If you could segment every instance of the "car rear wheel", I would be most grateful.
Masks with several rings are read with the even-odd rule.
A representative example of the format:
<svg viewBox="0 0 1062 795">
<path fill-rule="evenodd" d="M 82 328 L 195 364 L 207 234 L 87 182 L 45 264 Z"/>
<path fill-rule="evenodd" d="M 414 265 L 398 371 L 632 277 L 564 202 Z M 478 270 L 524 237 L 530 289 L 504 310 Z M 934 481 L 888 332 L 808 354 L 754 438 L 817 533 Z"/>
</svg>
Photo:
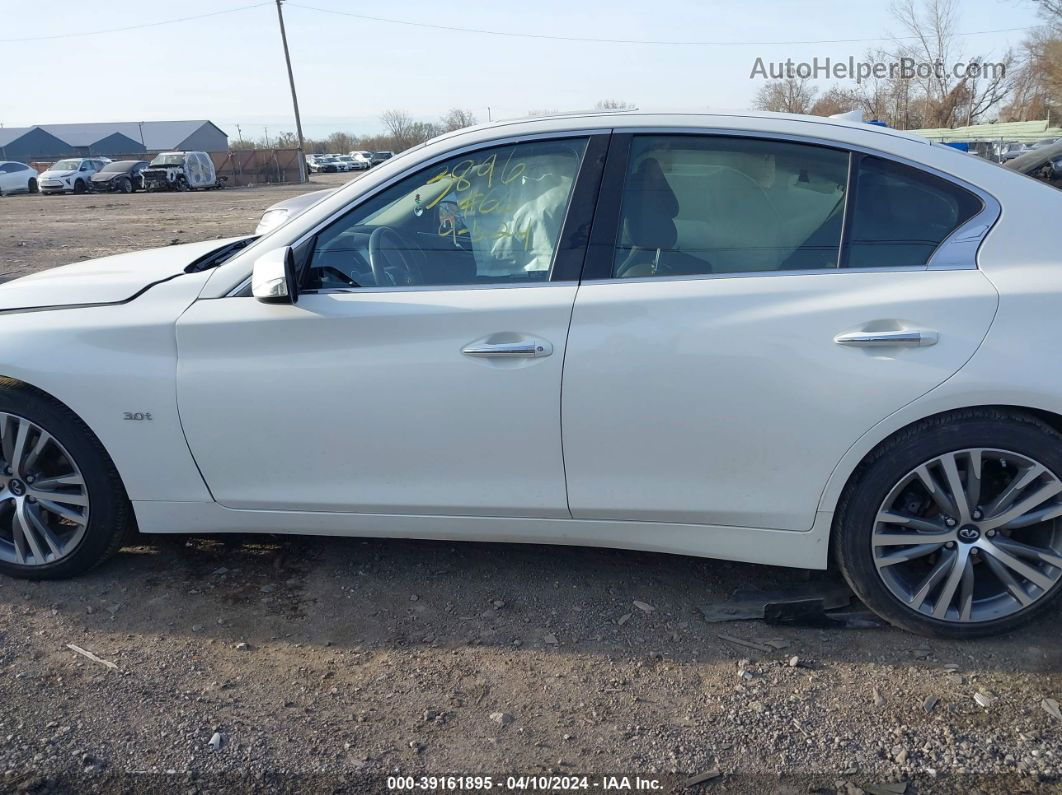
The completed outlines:
<svg viewBox="0 0 1062 795">
<path fill-rule="evenodd" d="M 38 184 L 36 179 L 30 178 L 28 182 L 27 189 L 28 193 L 38 193 Z"/>
<path fill-rule="evenodd" d="M 101 563 L 117 551 L 131 521 L 130 505 L 117 472 L 104 448 L 88 427 L 65 406 L 15 381 L 0 378 L 0 573 L 31 579 L 55 579 L 79 574 Z"/>
<path fill-rule="evenodd" d="M 846 580 L 865 604 L 891 623 L 916 633 L 951 638 L 977 637 L 1014 630 L 1049 610 L 1062 593 L 1062 434 L 1032 416 L 992 409 L 975 409 L 943 415 L 912 426 L 883 444 L 862 466 L 842 499 L 835 527 L 834 550 Z"/>
<path fill-rule="evenodd" d="M 84 181 L 80 179 L 77 179 L 74 185 L 73 192 L 76 194 L 82 194 L 86 192 L 86 185 Z"/>
</svg>

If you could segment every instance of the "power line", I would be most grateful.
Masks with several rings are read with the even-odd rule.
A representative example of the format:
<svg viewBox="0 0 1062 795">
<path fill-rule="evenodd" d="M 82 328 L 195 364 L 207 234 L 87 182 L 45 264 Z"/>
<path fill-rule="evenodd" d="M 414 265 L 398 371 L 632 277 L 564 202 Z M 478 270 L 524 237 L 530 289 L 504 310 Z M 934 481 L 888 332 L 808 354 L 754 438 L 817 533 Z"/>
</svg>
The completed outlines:
<svg viewBox="0 0 1062 795">
<path fill-rule="evenodd" d="M 123 27 L 76 33 L 45 35 L 33 37 L 0 39 L 0 43 L 7 43 L 30 42 L 61 39 L 76 38 L 137 30 L 190 21 L 234 13 L 254 8 L 271 5 L 271 2 L 261 2 L 253 4 L 191 16 L 170 19 L 149 23 L 145 23 Z"/>
<path fill-rule="evenodd" d="M 871 43 L 889 40 L 915 40 L 916 36 L 779 41 L 691 41 L 623 39 L 569 36 L 506 31 L 427 23 L 368 15 L 310 6 L 288 1 L 289 7 L 369 21 L 428 29 L 503 37 L 586 43 L 637 45 L 686 46 L 758 46 L 809 45 L 852 43 Z M 999 33 L 1018 32 L 1032 30 L 1032 26 L 973 31 L 956 34 L 963 37 Z"/>
</svg>

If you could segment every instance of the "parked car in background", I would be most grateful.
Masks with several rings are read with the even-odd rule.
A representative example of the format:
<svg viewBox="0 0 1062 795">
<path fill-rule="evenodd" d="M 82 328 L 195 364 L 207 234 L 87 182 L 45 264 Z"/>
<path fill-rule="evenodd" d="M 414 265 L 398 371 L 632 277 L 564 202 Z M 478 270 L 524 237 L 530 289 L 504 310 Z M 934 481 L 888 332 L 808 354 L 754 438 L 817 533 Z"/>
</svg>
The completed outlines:
<svg viewBox="0 0 1062 795">
<path fill-rule="evenodd" d="M 1013 142 L 1005 145 L 1000 155 L 1000 163 L 1006 163 L 1030 150 L 1025 143 Z"/>
<path fill-rule="evenodd" d="M 335 190 L 327 189 L 303 194 L 278 202 L 266 209 L 255 231 L 255 235 L 263 235 L 284 223 L 290 218 L 300 213 Z"/>
<path fill-rule="evenodd" d="M 1051 219 L 1062 215 L 1062 193 L 1004 168 L 898 131 L 845 121 L 778 114 L 630 114 L 548 118 L 480 127 L 431 142 L 323 198 L 266 237 L 174 246 L 69 265 L 0 284 L 0 572 L 39 580 L 87 572 L 120 548 L 134 520 L 141 533 L 290 533 L 611 546 L 815 569 L 836 566 L 864 604 L 900 628 L 961 640 L 1012 630 L 1038 617 L 1055 617 L 1062 590 L 1062 370 L 1053 366 L 1062 334 L 1062 259 Z M 59 592 L 37 588 L 41 604 Z"/>
<path fill-rule="evenodd" d="M 80 194 L 90 189 L 91 177 L 110 162 L 109 158 L 71 158 L 59 160 L 39 175 L 38 182 L 40 192 L 47 195 L 68 192 Z"/>
<path fill-rule="evenodd" d="M 98 172 L 92 175 L 90 182 L 92 190 L 100 192 L 111 192 L 128 193 L 144 189 L 144 182 L 142 173 L 149 165 L 148 161 L 140 160 L 125 160 L 108 163 Z"/>
<path fill-rule="evenodd" d="M 216 188 L 222 186 L 217 177 L 212 160 L 206 152 L 191 151 L 162 152 L 152 160 L 147 168 L 141 171 L 146 190 L 151 191 L 169 190 L 182 191 Z"/>
<path fill-rule="evenodd" d="M 311 173 L 335 173 L 339 171 L 339 166 L 326 155 L 320 154 L 315 154 L 307 157 L 307 164 Z"/>
<path fill-rule="evenodd" d="M 335 158 L 344 165 L 346 171 L 364 170 L 368 168 L 368 164 L 361 160 L 349 155 L 339 155 Z"/>
<path fill-rule="evenodd" d="M 1004 167 L 1043 181 L 1055 187 L 1062 187 L 1062 142 L 1035 148 L 1005 163 Z"/>
<path fill-rule="evenodd" d="M 349 155 L 357 161 L 362 162 L 365 168 L 370 168 L 372 164 L 372 152 L 361 150 L 350 151 Z"/>
<path fill-rule="evenodd" d="M 371 156 L 371 165 L 375 166 L 380 164 L 393 157 L 395 152 L 391 151 L 379 151 L 377 152 L 373 152 Z"/>
<path fill-rule="evenodd" d="M 12 161 L 0 161 L 0 196 L 8 194 L 21 193 L 36 193 L 38 189 L 38 172 L 30 166 L 20 162 Z"/>
</svg>

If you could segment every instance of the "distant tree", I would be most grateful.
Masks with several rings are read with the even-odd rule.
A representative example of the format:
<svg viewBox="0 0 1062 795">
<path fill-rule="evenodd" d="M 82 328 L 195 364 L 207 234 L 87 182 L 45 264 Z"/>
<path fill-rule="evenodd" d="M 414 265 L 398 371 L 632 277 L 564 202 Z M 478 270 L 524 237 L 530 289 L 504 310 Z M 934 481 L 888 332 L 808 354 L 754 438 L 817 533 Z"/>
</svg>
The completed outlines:
<svg viewBox="0 0 1062 795">
<path fill-rule="evenodd" d="M 533 109 L 529 110 L 527 115 L 530 117 L 541 117 L 558 115 L 561 112 L 555 108 L 548 108 L 546 109 Z"/>
<path fill-rule="evenodd" d="M 453 108 L 443 115 L 440 121 L 440 132 L 449 132 L 473 126 L 477 124 L 476 116 L 469 110 L 457 108 Z"/>
<path fill-rule="evenodd" d="M 767 111 L 805 114 L 810 112 L 817 91 L 807 78 L 793 78 L 768 82 L 760 88 L 754 100 L 754 108 Z"/>
<path fill-rule="evenodd" d="M 393 142 L 393 150 L 398 151 L 404 150 L 424 142 L 438 134 L 439 130 L 434 124 L 428 122 L 416 121 L 405 111 L 392 109 L 384 112 L 380 117 Z"/>
</svg>

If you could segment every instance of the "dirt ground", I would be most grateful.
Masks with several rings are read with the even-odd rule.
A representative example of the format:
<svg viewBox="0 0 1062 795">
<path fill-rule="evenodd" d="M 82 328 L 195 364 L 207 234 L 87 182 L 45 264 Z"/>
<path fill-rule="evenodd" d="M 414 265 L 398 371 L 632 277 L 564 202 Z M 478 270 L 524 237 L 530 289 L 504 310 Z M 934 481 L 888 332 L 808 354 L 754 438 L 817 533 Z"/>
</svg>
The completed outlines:
<svg viewBox="0 0 1062 795">
<path fill-rule="evenodd" d="M 707 623 L 700 612 L 740 587 L 782 588 L 830 575 L 673 556 L 583 548 L 273 537 L 145 539 L 87 577 L 54 584 L 0 579 L 0 790 L 43 792 L 385 792 L 396 774 L 443 791 L 487 786 L 484 780 L 423 781 L 420 776 L 491 776 L 491 791 L 621 791 L 621 787 L 691 792 L 1062 792 L 1062 722 L 1043 699 L 1062 700 L 1060 613 L 1009 637 L 966 643 L 931 641 L 886 628 L 842 629 L 745 622 Z M 310 186 L 124 196 L 6 197 L 0 200 L 0 280 L 101 254 L 250 233 L 265 206 L 295 193 L 345 181 L 329 174 Z M 116 667 L 81 656 L 67 646 L 74 644 Z"/>
</svg>

